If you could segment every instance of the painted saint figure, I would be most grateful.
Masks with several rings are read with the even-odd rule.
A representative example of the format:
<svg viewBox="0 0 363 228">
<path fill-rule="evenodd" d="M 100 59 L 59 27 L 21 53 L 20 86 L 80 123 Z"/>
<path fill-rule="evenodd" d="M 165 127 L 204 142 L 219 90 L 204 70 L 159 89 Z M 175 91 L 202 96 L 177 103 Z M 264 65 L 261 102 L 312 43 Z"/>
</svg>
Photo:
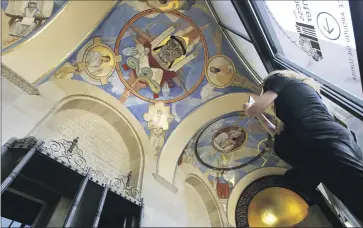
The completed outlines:
<svg viewBox="0 0 363 228">
<path fill-rule="evenodd" d="M 54 78 L 58 79 L 62 79 L 67 78 L 67 75 L 71 73 L 75 73 L 79 74 L 87 69 L 91 74 L 95 75 L 103 71 L 104 69 L 104 65 L 109 63 L 111 60 L 111 56 L 107 55 L 102 55 L 100 52 L 96 51 L 90 51 L 86 56 L 86 58 L 84 62 L 77 62 L 72 65 L 70 63 L 66 64 L 62 67 L 54 74 Z"/>
<path fill-rule="evenodd" d="M 90 73 L 94 75 L 103 71 L 103 67 L 105 63 L 106 64 L 110 62 L 111 58 L 109 55 L 102 55 L 100 52 L 96 51 L 90 51 L 87 55 L 85 65 L 86 63 L 86 68 L 88 69 Z"/>
<path fill-rule="evenodd" d="M 221 151 L 227 152 L 232 150 L 239 146 L 239 140 L 238 140 L 242 134 L 243 133 L 239 130 L 234 130 L 234 129 L 227 132 L 222 132 L 216 136 L 213 140 L 213 143 L 216 148 Z"/>
<path fill-rule="evenodd" d="M 24 37 L 31 33 L 37 26 L 35 22 L 35 18 L 38 17 L 44 17 L 40 9 L 38 9 L 37 2 L 33 1 L 29 1 L 28 6 L 21 12 L 20 13 L 23 18 L 21 19 L 16 20 L 12 26 L 10 28 L 9 34 L 13 36 L 22 37 Z"/>
<path fill-rule="evenodd" d="M 232 66 L 229 64 L 224 64 L 226 65 L 222 65 L 218 67 L 210 67 L 210 72 L 214 73 L 218 75 L 218 74 L 223 75 L 233 74 L 233 66 Z"/>
<path fill-rule="evenodd" d="M 230 183 L 223 177 L 224 171 L 218 173 L 216 178 L 215 179 L 215 183 L 218 196 L 221 199 L 228 199 L 228 198 L 230 194 Z"/>
</svg>

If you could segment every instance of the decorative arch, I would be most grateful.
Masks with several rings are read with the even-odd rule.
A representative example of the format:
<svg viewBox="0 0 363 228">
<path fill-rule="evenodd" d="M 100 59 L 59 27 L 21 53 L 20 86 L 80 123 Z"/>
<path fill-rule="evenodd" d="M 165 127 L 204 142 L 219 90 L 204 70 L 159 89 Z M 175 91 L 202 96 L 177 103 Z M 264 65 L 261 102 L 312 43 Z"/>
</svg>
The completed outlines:
<svg viewBox="0 0 363 228">
<path fill-rule="evenodd" d="M 215 190 L 207 178 L 202 174 L 200 170 L 193 165 L 188 163 L 182 163 L 178 168 L 177 172 L 182 172 L 184 177 L 181 181 L 189 184 L 193 186 L 193 187 L 198 193 L 202 199 L 207 209 L 212 227 L 224 227 L 227 222 L 227 218 L 223 210 L 223 206 L 219 203 L 219 199 L 217 195 Z M 179 187 L 182 183 L 178 183 Z"/>
<path fill-rule="evenodd" d="M 130 167 L 133 172 L 132 179 L 137 185 L 138 189 L 142 188 L 143 173 L 144 171 L 145 156 L 144 152 L 145 148 L 151 148 L 151 145 L 144 145 L 149 142 L 148 138 L 141 125 L 128 109 L 111 96 L 98 88 L 83 82 L 72 80 L 51 80 L 39 86 L 40 95 L 49 101 L 54 105 L 33 129 L 27 135 L 31 135 L 38 131 L 53 115 L 63 110 L 72 109 L 80 109 L 90 112 L 99 116 L 112 125 L 120 135 L 125 143 L 130 156 Z"/>
<path fill-rule="evenodd" d="M 226 219 L 224 215 L 223 210 L 218 200 L 216 193 L 211 185 L 207 179 L 203 177 L 199 170 L 190 164 L 182 164 L 179 168 L 185 175 L 185 183 L 190 184 L 197 192 L 203 201 L 208 213 L 210 221 L 212 227 L 224 227 L 225 221 Z"/>
<path fill-rule="evenodd" d="M 173 132 L 170 136 L 159 156 L 157 163 L 156 172 L 157 179 L 162 179 L 163 183 L 167 182 L 173 192 L 178 190 L 174 185 L 175 179 L 175 174 L 178 160 L 184 149 L 188 144 L 190 139 L 202 128 L 211 121 L 225 114 L 242 110 L 243 104 L 249 101 L 248 100 L 249 96 L 256 97 L 256 94 L 246 93 L 233 93 L 218 97 L 203 104 L 186 117 Z M 270 108 L 267 112 L 270 114 L 274 113 Z"/>
<path fill-rule="evenodd" d="M 244 190 L 253 182 L 258 179 L 266 176 L 277 175 L 283 175 L 288 169 L 280 167 L 267 167 L 263 168 L 260 168 L 253 171 L 252 171 L 243 177 L 234 187 L 230 195 L 227 206 L 227 217 L 228 221 L 232 226 L 236 227 L 236 219 L 235 214 L 237 205 L 239 198 Z"/>
</svg>

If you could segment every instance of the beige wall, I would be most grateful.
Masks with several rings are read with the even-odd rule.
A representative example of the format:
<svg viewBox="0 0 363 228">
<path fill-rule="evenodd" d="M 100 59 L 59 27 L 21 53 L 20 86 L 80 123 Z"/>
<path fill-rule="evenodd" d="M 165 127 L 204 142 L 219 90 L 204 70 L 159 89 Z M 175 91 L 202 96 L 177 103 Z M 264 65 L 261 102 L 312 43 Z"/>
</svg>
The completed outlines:
<svg viewBox="0 0 363 228">
<path fill-rule="evenodd" d="M 196 190 L 193 185 L 186 183 L 185 185 L 185 189 L 187 201 L 187 207 L 188 209 L 186 213 L 187 213 L 188 223 L 188 227 L 211 227 L 211 225 L 208 212 L 204 203 L 199 194 Z"/>
<path fill-rule="evenodd" d="M 117 2 L 118 1 L 70 1 L 60 13 L 34 36 L 17 47 L 2 55 L 2 63 L 31 83 L 33 83 L 56 67 L 73 52 L 98 25 Z"/>
<path fill-rule="evenodd" d="M 100 171 L 104 174 L 106 178 L 111 179 L 117 178 L 121 175 L 127 175 L 131 169 L 130 164 L 130 153 L 123 139 L 116 129 L 105 119 L 98 115 L 88 111 L 80 109 L 68 109 L 64 110 L 61 110 L 54 114 L 37 132 L 33 132 L 32 135 L 45 141 L 66 139 L 70 141 L 79 136 L 79 140 L 77 144 L 83 151 L 83 156 L 86 161 L 88 166 L 95 170 Z M 67 158 L 59 158 L 62 159 L 67 162 Z"/>
<path fill-rule="evenodd" d="M 155 152 L 142 126 L 127 108 L 117 100 L 102 90 L 96 87 L 83 82 L 72 80 L 58 80 L 46 82 L 39 87 L 40 96 L 27 95 L 19 89 L 3 78 L 3 89 L 2 116 L 2 121 L 3 141 L 13 136 L 20 138 L 31 132 L 33 133 L 41 129 L 42 125 L 50 120 L 58 110 L 65 110 L 61 108 L 65 104 L 70 104 L 69 100 L 77 100 L 81 98 L 85 98 L 100 102 L 106 103 L 109 107 L 117 111 L 121 115 L 117 119 L 124 118 L 131 130 L 126 130 L 126 134 L 132 135 L 137 139 L 136 146 L 129 151 L 139 150 L 143 153 L 143 157 L 140 162 L 143 167 L 143 178 L 139 186 L 142 186 L 141 194 L 144 199 L 144 210 L 142 220 L 142 226 L 166 226 L 170 227 L 181 226 L 185 227 L 189 224 L 205 224 L 210 221 L 188 216 L 189 207 L 187 197 L 185 190 L 185 174 L 183 173 L 178 176 L 178 184 L 176 185 L 179 191 L 174 193 L 157 182 L 152 175 L 155 171 L 156 163 L 154 156 Z M 102 112 L 98 114 L 104 118 L 110 114 L 104 113 L 96 106 L 92 106 L 90 110 Z M 78 105 L 87 104 L 86 100 L 76 102 Z M 126 144 L 130 140 L 124 140 Z M 194 195 L 194 197 L 200 197 L 200 193 L 198 196 Z M 124 130 L 126 126 L 122 126 Z"/>
<path fill-rule="evenodd" d="M 187 163 L 183 163 L 176 169 L 175 181 L 175 185 L 178 189 L 177 193 L 181 192 L 181 194 L 188 195 L 185 193 L 183 193 L 184 189 L 179 187 L 182 187 L 183 183 L 187 183 L 192 186 L 202 200 L 207 211 L 209 218 L 210 223 L 212 227 L 226 227 L 228 223 L 226 215 L 220 202 L 219 198 L 215 189 L 212 185 L 208 179 L 198 168 L 191 164 Z M 187 210 L 192 210 L 188 208 Z"/>
<path fill-rule="evenodd" d="M 2 119 L 1 123 L 2 143 L 4 143 L 13 136 L 22 137 L 26 135 L 47 112 L 52 107 L 50 103 L 46 100 L 40 97 L 36 96 L 28 96 L 25 92 L 15 85 L 3 77 L 1 79 L 1 115 Z"/>
</svg>

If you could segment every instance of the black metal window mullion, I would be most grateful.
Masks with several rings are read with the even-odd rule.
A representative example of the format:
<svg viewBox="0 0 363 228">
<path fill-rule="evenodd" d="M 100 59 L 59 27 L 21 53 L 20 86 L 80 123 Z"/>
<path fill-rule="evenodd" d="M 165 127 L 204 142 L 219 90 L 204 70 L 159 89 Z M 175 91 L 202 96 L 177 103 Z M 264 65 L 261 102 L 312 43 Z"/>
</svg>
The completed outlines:
<svg viewBox="0 0 363 228">
<path fill-rule="evenodd" d="M 246 41 L 252 44 L 253 46 L 253 44 L 250 38 L 244 35 L 239 32 L 238 32 L 222 23 L 222 22 L 217 23 L 220 24 L 218 25 L 229 31 L 240 37 Z"/>
<path fill-rule="evenodd" d="M 12 220 L 8 227 L 8 228 L 12 227 L 11 226 L 14 222 L 14 220 Z"/>
<path fill-rule="evenodd" d="M 273 66 L 272 68 L 271 62 L 274 58 L 274 54 L 268 41 L 265 39 L 264 34 L 258 19 L 256 16 L 255 12 L 251 5 L 249 0 L 244 1 L 236 0 L 231 0 L 232 3 L 249 36 L 251 41 L 255 48 L 267 72 L 273 71 Z"/>
<path fill-rule="evenodd" d="M 223 27 L 221 27 L 221 28 L 227 39 L 230 43 L 230 44 L 237 55 L 241 60 L 242 62 L 248 69 L 252 75 L 253 79 L 257 84 L 261 84 L 262 83 L 262 79 L 251 65 L 247 60 L 233 41 L 229 34 L 227 33 L 229 30 Z"/>
</svg>

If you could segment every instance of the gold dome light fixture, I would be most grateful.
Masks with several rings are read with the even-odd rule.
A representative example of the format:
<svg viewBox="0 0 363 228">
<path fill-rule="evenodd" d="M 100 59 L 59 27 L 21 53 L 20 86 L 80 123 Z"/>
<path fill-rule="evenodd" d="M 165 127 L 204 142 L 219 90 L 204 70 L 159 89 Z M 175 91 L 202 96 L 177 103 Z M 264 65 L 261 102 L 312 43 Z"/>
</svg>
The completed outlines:
<svg viewBox="0 0 363 228">
<path fill-rule="evenodd" d="M 296 193 L 286 188 L 280 187 L 269 187 L 257 193 L 252 199 L 248 207 L 248 223 L 250 227 L 291 227 L 302 221 L 306 217 L 308 213 L 308 205 L 303 198 Z"/>
</svg>

